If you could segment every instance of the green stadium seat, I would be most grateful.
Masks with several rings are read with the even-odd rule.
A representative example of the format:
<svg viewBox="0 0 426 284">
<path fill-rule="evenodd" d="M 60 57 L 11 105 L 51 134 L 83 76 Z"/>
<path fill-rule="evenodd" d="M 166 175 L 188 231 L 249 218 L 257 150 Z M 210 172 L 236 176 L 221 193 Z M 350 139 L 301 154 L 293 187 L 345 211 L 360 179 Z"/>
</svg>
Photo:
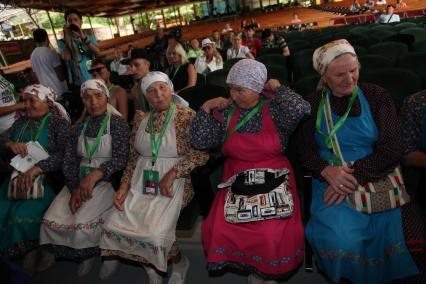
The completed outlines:
<svg viewBox="0 0 426 284">
<path fill-rule="evenodd" d="M 397 62 L 396 65 L 399 69 L 400 68 L 406 69 L 411 71 L 418 75 L 421 79 L 423 84 L 423 89 L 426 89 L 426 49 L 425 52 L 421 53 L 409 53 L 401 56 L 397 58 Z"/>
<path fill-rule="evenodd" d="M 404 29 L 400 31 L 400 34 L 408 34 L 414 36 L 415 40 L 415 42 L 420 42 L 418 41 L 426 40 L 426 31 L 424 28 L 414 27 L 415 28 L 410 28 Z"/>
<path fill-rule="evenodd" d="M 278 47 L 276 48 L 262 48 L 259 52 L 257 56 L 259 57 L 260 56 L 270 54 L 280 54 L 282 53 L 282 49 Z"/>
<path fill-rule="evenodd" d="M 225 61 L 224 60 L 223 68 L 224 70 L 228 70 L 236 63 L 240 60 L 244 58 L 231 58 L 233 59 L 229 59 Z"/>
<path fill-rule="evenodd" d="M 285 65 L 281 65 L 270 64 L 266 65 L 268 77 L 268 79 L 275 79 L 279 80 L 281 84 L 286 85 L 290 84 L 289 83 L 289 73 L 286 66 Z"/>
<path fill-rule="evenodd" d="M 287 61 L 286 57 L 281 54 L 265 54 L 267 55 L 263 55 L 256 58 L 257 61 L 261 62 L 266 65 L 272 65 L 270 64 L 278 65 L 286 67 L 287 65 Z"/>
<path fill-rule="evenodd" d="M 207 85 L 215 85 L 220 86 L 226 88 L 228 88 L 226 81 L 227 75 L 229 70 L 221 69 L 223 70 L 217 70 L 208 74 L 206 77 L 206 81 Z"/>
<path fill-rule="evenodd" d="M 397 56 L 403 55 L 407 53 L 408 53 L 408 48 L 405 44 L 397 42 L 381 42 L 383 43 L 378 43 L 371 46 L 370 46 L 368 50 L 370 54 L 374 54 L 379 55 L 390 58 L 394 63 L 395 61 Z"/>
<path fill-rule="evenodd" d="M 194 86 L 183 90 L 179 92 L 179 96 L 180 96 L 188 102 L 191 109 L 198 111 L 201 105 L 206 101 L 213 98 L 220 97 L 228 97 L 228 90 L 220 86 L 214 85 L 206 85 L 204 86 Z"/>
<path fill-rule="evenodd" d="M 394 66 L 394 64 L 392 60 L 386 57 L 378 55 L 370 54 L 366 54 L 364 55 L 358 56 L 358 59 L 361 65 L 361 72 L 375 70 L 377 69 L 390 68 Z"/>
<path fill-rule="evenodd" d="M 393 26 L 389 25 L 381 24 L 374 24 L 376 25 L 371 25 L 370 28 L 370 33 L 378 31 L 386 31 L 393 30 Z"/>
<path fill-rule="evenodd" d="M 410 50 L 412 52 L 424 52 L 426 49 L 426 40 L 420 40 L 422 41 L 418 41 L 411 45 Z"/>
<path fill-rule="evenodd" d="M 295 51 L 304 49 L 309 48 L 310 48 L 311 45 L 309 41 L 305 40 L 296 40 L 289 42 L 289 41 L 287 42 L 290 50 L 291 52 L 295 52 Z"/>
<path fill-rule="evenodd" d="M 368 82 L 376 84 L 387 90 L 392 96 L 396 106 L 398 110 L 401 106 L 404 99 L 408 96 L 422 90 L 422 83 L 420 77 L 416 74 L 411 71 L 403 69 L 391 68 L 385 69 L 378 69 L 370 71 L 366 70 L 366 72 L 362 73 L 360 80 L 362 82 Z"/>
<path fill-rule="evenodd" d="M 401 23 L 397 24 L 394 26 L 394 30 L 398 31 L 408 28 L 414 27 L 418 26 L 414 23 L 410 22 L 404 22 L 406 23 Z"/>
<path fill-rule="evenodd" d="M 196 86 L 204 86 L 206 83 L 206 79 L 205 75 L 197 73 L 197 77 Z"/>
<path fill-rule="evenodd" d="M 294 87 L 295 91 L 299 94 L 305 97 L 315 91 L 316 87 L 317 86 L 321 76 L 313 74 L 302 78 L 295 82 Z"/>
<path fill-rule="evenodd" d="M 375 31 L 368 36 L 373 39 L 377 41 L 375 42 L 382 42 L 384 39 L 397 34 L 397 32 L 393 31 Z"/>
</svg>

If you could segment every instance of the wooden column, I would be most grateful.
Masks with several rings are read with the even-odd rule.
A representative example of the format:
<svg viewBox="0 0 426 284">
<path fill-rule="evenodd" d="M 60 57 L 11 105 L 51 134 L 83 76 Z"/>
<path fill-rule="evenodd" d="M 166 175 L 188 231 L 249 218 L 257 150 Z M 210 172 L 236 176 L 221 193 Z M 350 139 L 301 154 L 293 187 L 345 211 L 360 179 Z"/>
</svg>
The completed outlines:
<svg viewBox="0 0 426 284">
<path fill-rule="evenodd" d="M 49 20 L 49 23 L 53 32 L 54 37 L 57 42 L 58 40 L 53 24 L 53 23 L 51 19 L 50 14 L 48 10 L 46 10 L 47 15 Z"/>
<path fill-rule="evenodd" d="M 161 9 L 161 12 L 163 20 L 163 25 L 165 29 L 167 28 L 166 21 L 164 13 L 164 9 Z"/>
</svg>

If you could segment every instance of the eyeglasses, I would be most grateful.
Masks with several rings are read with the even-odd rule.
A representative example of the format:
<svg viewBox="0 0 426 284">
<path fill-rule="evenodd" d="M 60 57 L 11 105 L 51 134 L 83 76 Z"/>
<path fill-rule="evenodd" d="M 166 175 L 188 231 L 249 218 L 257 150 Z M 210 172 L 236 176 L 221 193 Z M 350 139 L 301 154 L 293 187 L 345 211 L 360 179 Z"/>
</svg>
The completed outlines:
<svg viewBox="0 0 426 284">
<path fill-rule="evenodd" d="M 96 71 L 96 73 L 100 73 L 105 66 L 101 66 L 103 67 L 99 67 L 88 70 L 88 71 L 90 74 L 94 74 Z"/>
</svg>

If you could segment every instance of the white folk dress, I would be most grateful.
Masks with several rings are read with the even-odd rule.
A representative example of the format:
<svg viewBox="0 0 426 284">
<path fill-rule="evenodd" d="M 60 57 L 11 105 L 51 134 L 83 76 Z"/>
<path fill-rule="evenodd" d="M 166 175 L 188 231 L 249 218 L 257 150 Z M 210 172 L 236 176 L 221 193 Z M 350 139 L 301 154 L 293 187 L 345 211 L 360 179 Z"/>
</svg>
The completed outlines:
<svg viewBox="0 0 426 284">
<path fill-rule="evenodd" d="M 107 212 L 102 227 L 102 238 L 100 244 L 100 249 L 119 251 L 132 255 L 139 256 L 156 267 L 158 270 L 166 272 L 168 255 L 175 240 L 175 230 L 183 200 L 185 178 L 175 179 L 172 188 L 173 198 L 163 196 L 159 193 L 155 196 L 142 194 L 143 171 L 151 168 L 151 157 L 150 134 L 145 131 L 149 118 L 149 114 L 142 119 L 136 135 L 134 146 L 139 155 L 132 177 L 129 191 L 124 203 L 124 210 L 120 211 L 114 208 Z M 177 154 L 175 123 L 172 117 L 163 137 L 154 169 L 159 172 L 159 180 L 184 157 Z"/>
<path fill-rule="evenodd" d="M 40 237 L 40 243 L 66 246 L 76 249 L 81 249 L 97 247 L 101 237 L 99 225 L 102 220 L 102 214 L 112 207 L 113 202 L 114 190 L 110 182 L 100 181 L 94 188 L 92 194 L 92 198 L 84 203 L 80 209 L 73 215 L 68 204 L 71 197 L 70 190 L 65 186 L 52 203 L 46 213 L 42 222 Z M 104 162 L 111 160 L 112 154 L 112 139 L 110 133 L 110 121 L 108 121 L 106 134 L 101 136 L 98 148 L 93 157 L 90 163 L 84 147 L 84 141 L 82 133 L 79 135 L 77 152 L 82 158 L 79 166 L 88 166 L 98 168 Z M 96 139 L 87 137 L 89 147 L 92 146 Z"/>
</svg>

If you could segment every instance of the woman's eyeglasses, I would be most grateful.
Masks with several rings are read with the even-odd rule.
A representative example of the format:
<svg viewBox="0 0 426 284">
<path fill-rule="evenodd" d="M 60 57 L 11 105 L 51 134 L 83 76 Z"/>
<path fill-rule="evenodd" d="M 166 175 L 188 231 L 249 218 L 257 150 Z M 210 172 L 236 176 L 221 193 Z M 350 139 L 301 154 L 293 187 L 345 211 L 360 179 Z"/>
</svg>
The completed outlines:
<svg viewBox="0 0 426 284">
<path fill-rule="evenodd" d="M 101 72 L 103 68 L 106 68 L 103 66 L 101 67 L 99 67 L 88 70 L 88 71 L 90 74 L 94 74 L 96 71 L 96 73 L 100 73 Z"/>
</svg>

